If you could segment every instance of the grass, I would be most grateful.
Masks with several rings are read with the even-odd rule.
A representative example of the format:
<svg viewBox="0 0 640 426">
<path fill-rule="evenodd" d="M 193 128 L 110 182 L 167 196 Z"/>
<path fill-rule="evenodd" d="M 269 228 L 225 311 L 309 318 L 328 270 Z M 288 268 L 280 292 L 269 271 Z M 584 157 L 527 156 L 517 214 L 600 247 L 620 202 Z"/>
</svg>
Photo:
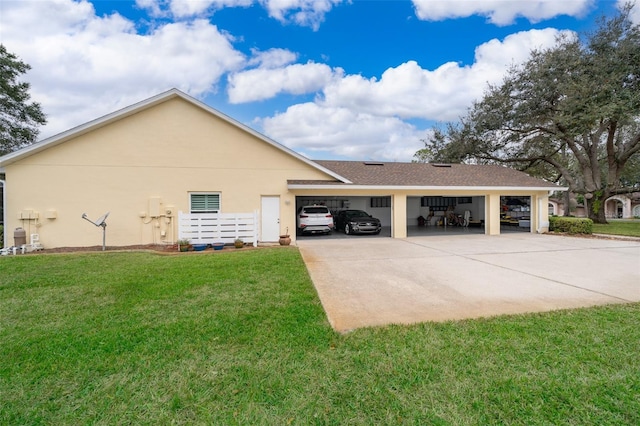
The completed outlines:
<svg viewBox="0 0 640 426">
<path fill-rule="evenodd" d="M 623 220 L 615 219 L 610 219 L 607 224 L 593 224 L 593 233 L 602 234 L 627 236 L 640 237 L 640 220 L 636 219 L 627 219 Z"/>
<path fill-rule="evenodd" d="M 361 329 L 342 336 L 331 330 L 297 249 L 280 248 L 171 256 L 148 253 L 108 253 L 15 256 L 0 258 L 0 424 L 295 424 L 360 425 L 383 424 L 640 424 L 640 303 L 467 321 Z"/>
</svg>

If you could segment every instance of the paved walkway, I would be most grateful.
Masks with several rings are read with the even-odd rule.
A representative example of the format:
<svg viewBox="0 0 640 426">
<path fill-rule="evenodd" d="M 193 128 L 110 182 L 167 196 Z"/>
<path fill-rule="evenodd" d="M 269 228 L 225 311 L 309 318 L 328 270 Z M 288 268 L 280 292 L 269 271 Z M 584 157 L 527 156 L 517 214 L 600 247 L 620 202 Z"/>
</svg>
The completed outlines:
<svg viewBox="0 0 640 426">
<path fill-rule="evenodd" d="M 640 241 L 627 241 L 516 233 L 497 236 L 474 235 L 414 237 L 403 239 L 380 238 L 326 239 L 298 240 L 298 245 L 333 329 L 341 332 L 361 327 L 398 323 L 405 324 L 428 321 L 439 321 L 599 305 L 640 301 Z"/>
</svg>

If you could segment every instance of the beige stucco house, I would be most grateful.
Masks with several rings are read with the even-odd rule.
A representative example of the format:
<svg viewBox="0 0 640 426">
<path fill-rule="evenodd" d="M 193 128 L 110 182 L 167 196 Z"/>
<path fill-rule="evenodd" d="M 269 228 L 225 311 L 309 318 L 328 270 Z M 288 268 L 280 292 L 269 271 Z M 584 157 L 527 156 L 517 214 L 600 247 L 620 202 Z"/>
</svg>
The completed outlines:
<svg viewBox="0 0 640 426">
<path fill-rule="evenodd" d="M 620 194 L 612 196 L 605 200 L 604 206 L 605 210 L 605 217 L 608 219 L 627 219 L 640 218 L 640 191 L 627 194 Z M 564 216 L 567 211 L 566 200 L 549 198 L 550 209 L 550 213 L 560 216 Z M 569 213 L 577 217 L 587 217 L 587 210 L 588 206 L 581 204 L 574 197 L 570 200 L 572 204 Z"/>
<path fill-rule="evenodd" d="M 390 227 L 392 238 L 404 238 L 418 216 L 426 216 L 431 209 L 440 212 L 443 201 L 459 210 L 469 211 L 476 223 L 482 223 L 486 234 L 499 234 L 505 196 L 528 199 L 526 228 L 531 232 L 546 232 L 548 228 L 548 196 L 557 186 L 508 168 L 496 166 L 448 165 L 338 161 L 312 161 L 185 94 L 173 89 L 0 158 L 0 171 L 5 172 L 4 197 L 5 246 L 12 246 L 13 229 L 22 228 L 28 235 L 37 234 L 43 247 L 94 246 L 101 242 L 100 234 L 82 215 L 95 219 L 108 211 L 107 242 L 109 246 L 175 243 L 181 234 L 180 211 L 188 218 L 206 214 L 254 214 L 256 242 L 275 242 L 287 229 L 295 241 L 296 210 L 300 205 L 320 203 L 336 208 L 362 208 L 382 219 L 384 226 Z"/>
</svg>

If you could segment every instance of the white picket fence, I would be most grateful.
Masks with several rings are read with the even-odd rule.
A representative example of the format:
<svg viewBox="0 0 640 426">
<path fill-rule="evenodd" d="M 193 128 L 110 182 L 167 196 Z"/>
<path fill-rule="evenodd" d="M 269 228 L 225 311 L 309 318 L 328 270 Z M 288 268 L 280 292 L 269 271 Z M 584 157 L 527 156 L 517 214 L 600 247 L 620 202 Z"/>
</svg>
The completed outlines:
<svg viewBox="0 0 640 426">
<path fill-rule="evenodd" d="M 251 213 L 230 213 L 226 214 L 218 213 L 210 213 L 194 214 L 178 212 L 178 239 L 187 239 L 193 244 L 209 244 L 220 242 L 227 244 L 233 243 L 237 238 L 241 239 L 246 243 L 251 243 L 254 247 L 257 246 L 259 230 L 258 211 Z"/>
</svg>

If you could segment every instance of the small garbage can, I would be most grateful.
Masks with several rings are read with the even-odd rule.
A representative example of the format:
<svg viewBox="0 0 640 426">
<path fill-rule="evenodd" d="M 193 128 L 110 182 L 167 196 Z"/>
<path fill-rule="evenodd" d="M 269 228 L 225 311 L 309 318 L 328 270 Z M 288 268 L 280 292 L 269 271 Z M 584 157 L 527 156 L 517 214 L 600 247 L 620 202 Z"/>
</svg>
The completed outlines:
<svg viewBox="0 0 640 426">
<path fill-rule="evenodd" d="M 26 245 L 26 231 L 22 228 L 16 228 L 14 232 L 14 246 L 19 247 L 23 246 L 21 245 Z"/>
</svg>

